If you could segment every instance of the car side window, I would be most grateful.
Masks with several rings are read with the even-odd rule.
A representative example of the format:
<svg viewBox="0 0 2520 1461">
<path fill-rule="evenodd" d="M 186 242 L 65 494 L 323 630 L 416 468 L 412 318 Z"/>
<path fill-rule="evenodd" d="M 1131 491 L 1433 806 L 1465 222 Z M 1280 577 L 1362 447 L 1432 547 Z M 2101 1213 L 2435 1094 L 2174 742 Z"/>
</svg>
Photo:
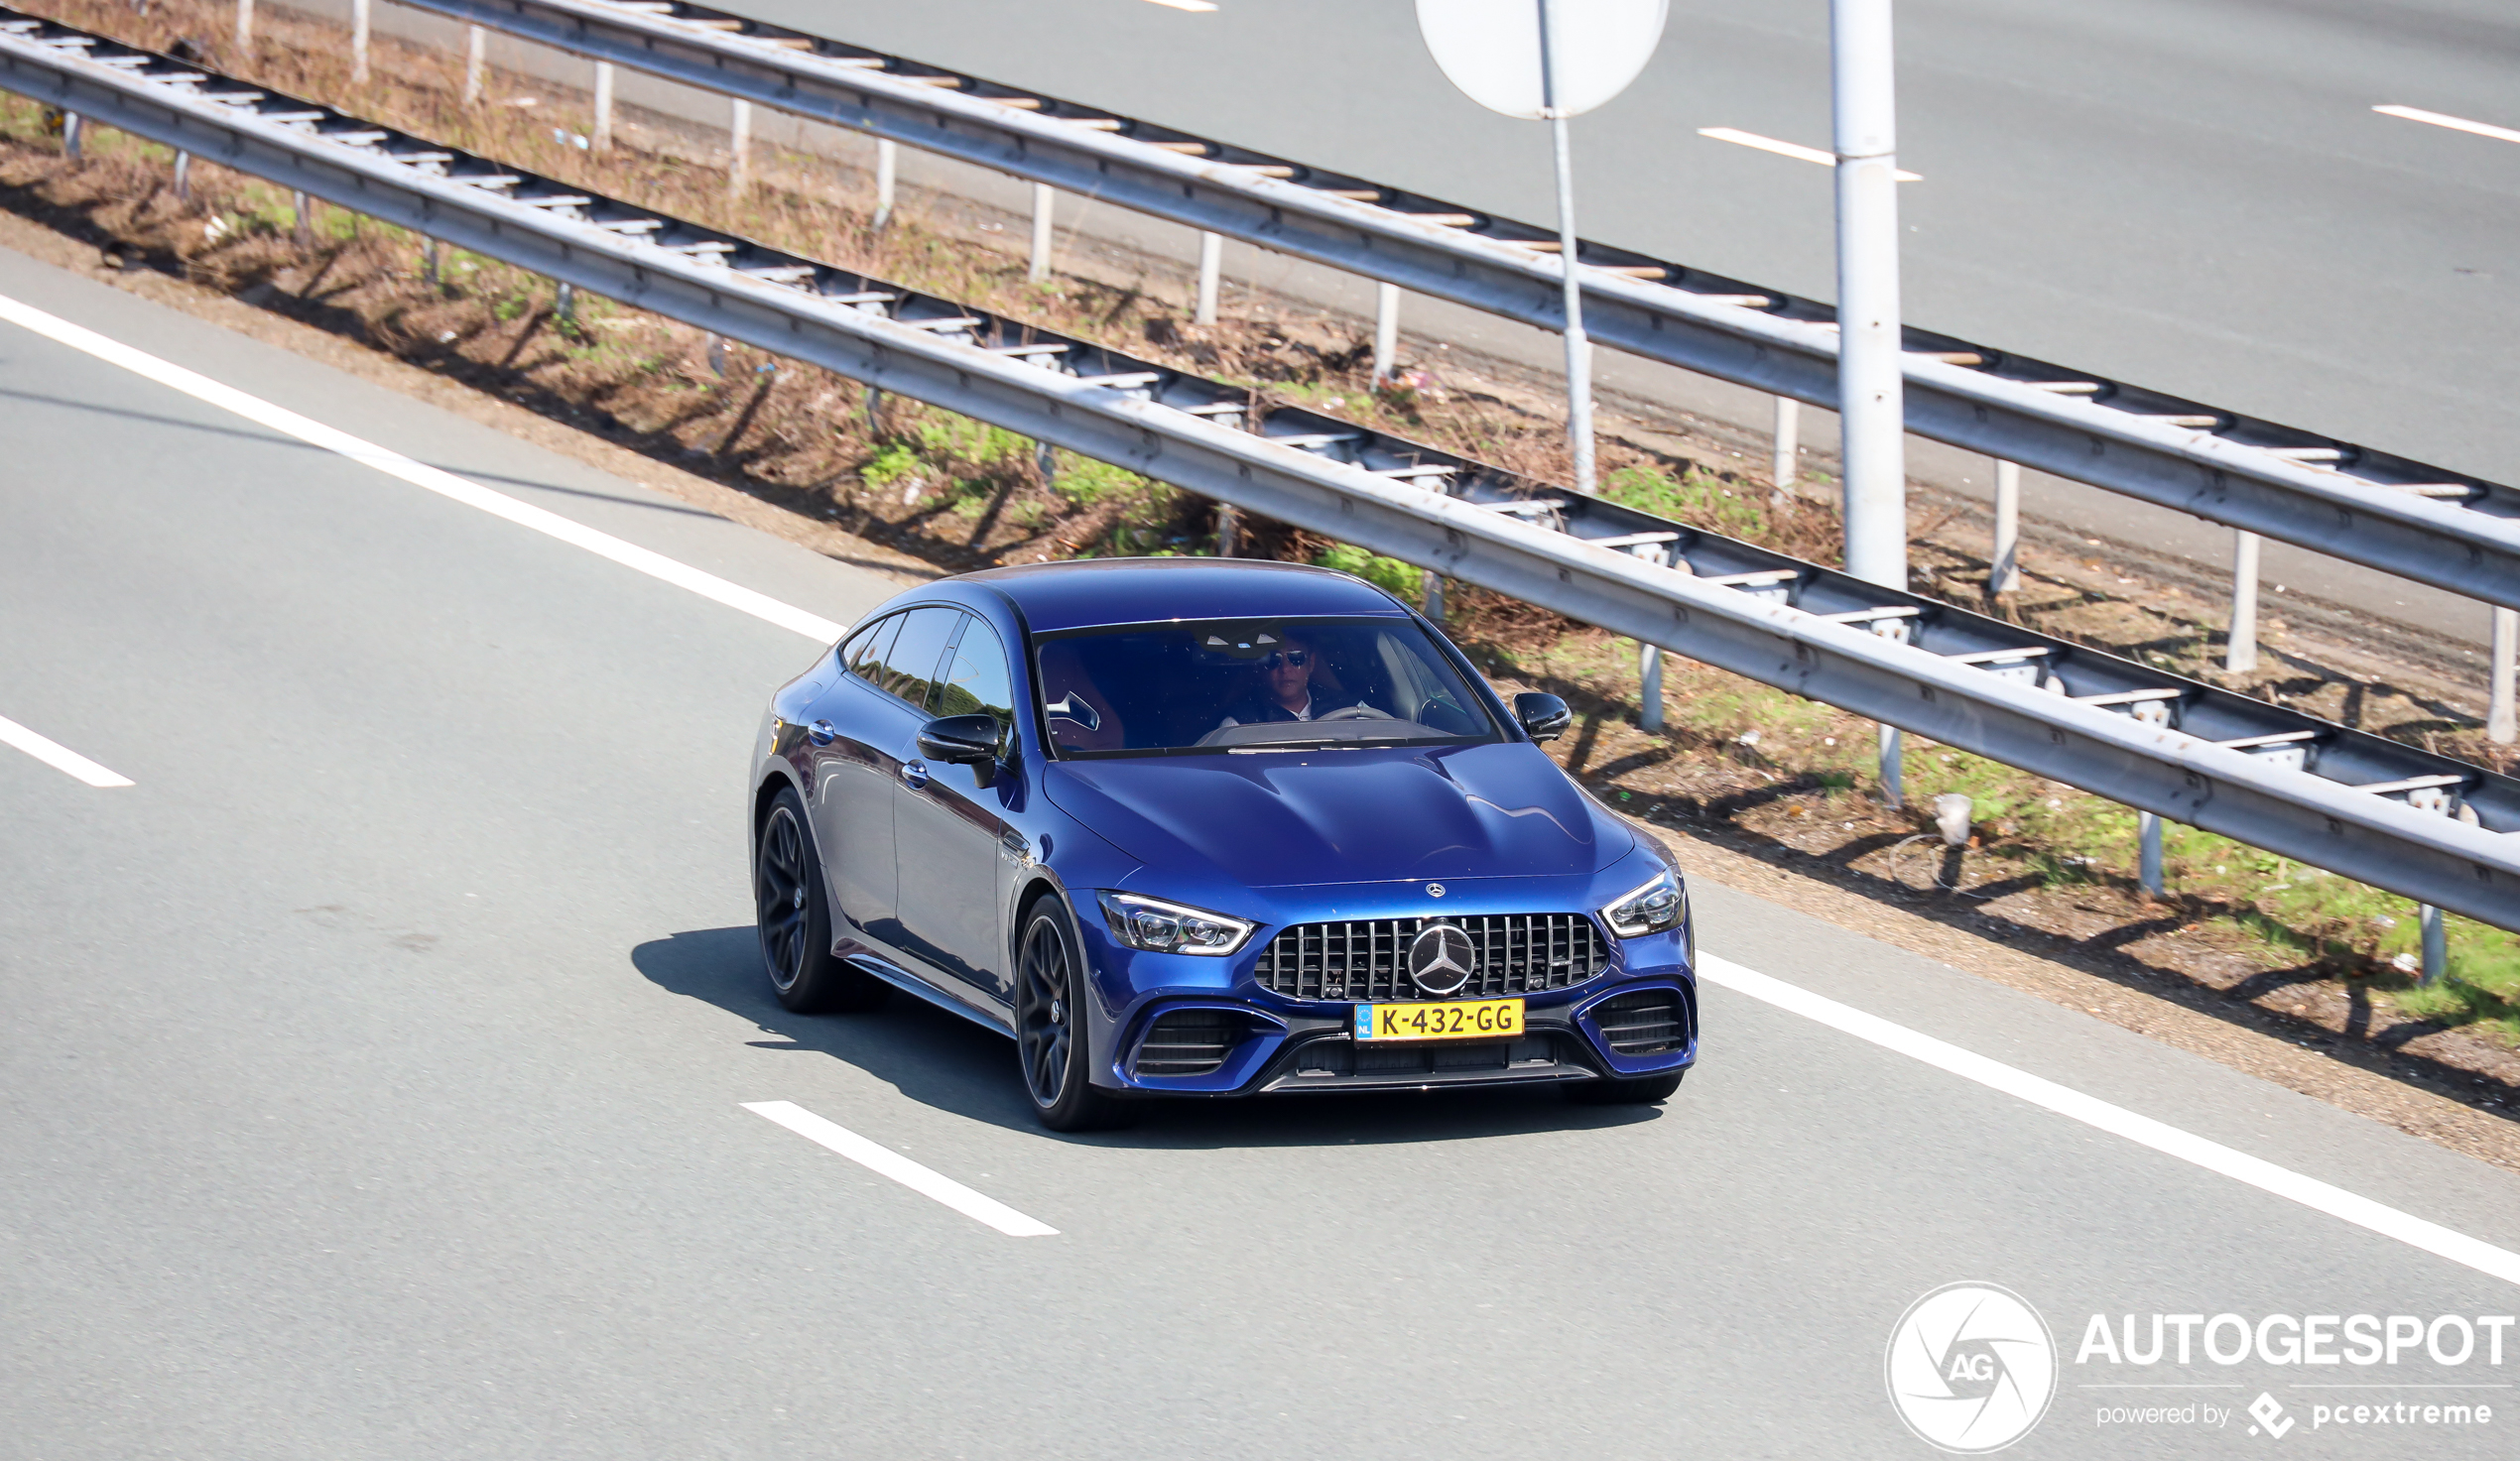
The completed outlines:
<svg viewBox="0 0 2520 1461">
<path fill-rule="evenodd" d="M 985 713 L 996 719 L 1002 739 L 1013 724 L 1011 676 L 1004 649 L 991 627 L 975 616 L 968 619 L 959 641 L 955 644 L 939 686 L 933 713 L 944 716 Z"/>
<path fill-rule="evenodd" d="M 852 638 L 844 648 L 843 660 L 850 674 L 880 686 L 882 681 L 885 653 L 898 631 L 904 615 L 893 615 L 878 621 Z"/>
<path fill-rule="evenodd" d="M 949 639 L 963 617 L 962 610 L 945 604 L 916 607 L 902 615 L 903 625 L 887 653 L 881 688 L 915 706 L 925 707 L 929 703 Z"/>
</svg>

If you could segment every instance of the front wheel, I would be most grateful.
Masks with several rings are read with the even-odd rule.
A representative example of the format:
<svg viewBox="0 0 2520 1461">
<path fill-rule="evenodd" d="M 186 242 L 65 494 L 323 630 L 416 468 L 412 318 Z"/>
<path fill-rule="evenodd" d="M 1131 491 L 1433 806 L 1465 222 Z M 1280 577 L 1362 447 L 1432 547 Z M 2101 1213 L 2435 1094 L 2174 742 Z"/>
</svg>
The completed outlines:
<svg viewBox="0 0 2520 1461">
<path fill-rule="evenodd" d="M 1077 1005 L 1083 987 L 1083 964 L 1058 904 L 1047 899 L 1030 913 L 1019 946 L 1016 1010 L 1017 1043 L 1022 1073 L 1040 1121 L 1053 1131 L 1076 1132 L 1125 1126 L 1131 1117 L 1124 1104 L 1092 1088 L 1088 1079 L 1090 1059 L 1083 1016 Z"/>
<path fill-rule="evenodd" d="M 1677 1092 L 1686 1073 L 1686 1069 L 1661 1075 L 1625 1078 L 1599 1078 L 1571 1085 L 1566 1088 L 1567 1099 L 1580 1104 L 1611 1105 L 1659 1103 Z"/>
<path fill-rule="evenodd" d="M 818 856 L 804 825 L 803 803 L 793 789 L 781 790 L 763 823 L 754 866 L 758 930 L 765 966 L 780 1004 L 792 1012 L 864 1011 L 880 1008 L 890 992 L 887 984 L 832 957 L 830 920 Z"/>
</svg>

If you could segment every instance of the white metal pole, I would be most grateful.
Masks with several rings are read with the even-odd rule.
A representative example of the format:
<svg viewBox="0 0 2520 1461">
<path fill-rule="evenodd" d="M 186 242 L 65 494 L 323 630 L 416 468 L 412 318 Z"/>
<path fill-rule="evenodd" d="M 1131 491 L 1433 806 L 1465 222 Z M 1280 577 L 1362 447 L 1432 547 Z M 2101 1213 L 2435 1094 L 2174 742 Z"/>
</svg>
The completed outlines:
<svg viewBox="0 0 2520 1461">
<path fill-rule="evenodd" d="M 2258 662 L 2257 625 L 2260 544 L 2258 535 L 2235 529 L 2233 548 L 2232 603 L 2226 649 L 2226 671 L 2240 674 L 2256 670 Z"/>
<path fill-rule="evenodd" d="M 872 227 L 880 231 L 889 225 L 895 208 L 897 182 L 897 144 L 889 140 L 876 141 L 876 207 Z"/>
<path fill-rule="evenodd" d="M 1400 293 L 1397 286 L 1387 283 L 1378 283 L 1375 332 L 1373 345 L 1372 382 L 1378 389 L 1389 381 L 1395 368 L 1400 304 Z"/>
<path fill-rule="evenodd" d="M 1425 588 L 1423 610 L 1425 617 L 1440 627 L 1446 624 L 1447 618 L 1443 576 L 1432 568 L 1425 571 Z"/>
<path fill-rule="evenodd" d="M 62 118 L 63 156 L 70 159 L 82 158 L 82 118 L 75 112 L 64 111 Z"/>
<path fill-rule="evenodd" d="M 251 53 L 253 43 L 254 0 L 236 0 L 235 41 L 240 52 Z"/>
<path fill-rule="evenodd" d="M 730 100 L 730 165 L 728 178 L 730 193 L 739 195 L 749 183 L 752 107 L 748 100 L 737 98 Z"/>
<path fill-rule="evenodd" d="M 1659 734 L 1664 730 L 1663 697 L 1663 652 L 1660 646 L 1641 642 L 1639 654 L 1640 690 L 1639 701 L 1639 729 L 1647 734 Z M 1633 546 L 1629 550 L 1633 556 L 1659 566 L 1669 566 L 1671 550 L 1659 543 Z"/>
<path fill-rule="evenodd" d="M 179 149 L 174 158 L 174 183 L 176 194 L 180 201 L 189 202 L 191 197 L 189 182 L 190 153 Z"/>
<path fill-rule="evenodd" d="M 598 61 L 594 64 L 593 87 L 593 118 L 590 142 L 593 152 L 609 152 L 613 144 L 613 116 L 615 72 L 612 62 Z"/>
<path fill-rule="evenodd" d="M 2156 898 L 2162 896 L 2164 889 L 2163 828 L 2161 819 L 2157 814 L 2138 809 L 2139 845 L 2139 881 L 2144 892 Z"/>
<path fill-rule="evenodd" d="M 352 81 L 363 85 L 370 79 L 369 49 L 371 10 L 371 0 L 352 0 Z"/>
<path fill-rule="evenodd" d="M 2019 539 L 2020 471 L 2018 463 L 1997 459 L 1995 467 L 1994 543 L 1988 591 L 1995 594 L 2007 594 L 2019 591 L 2021 580 L 2018 558 Z"/>
<path fill-rule="evenodd" d="M 1032 186 L 1033 207 L 1030 260 L 1027 279 L 1035 283 L 1045 282 L 1050 278 L 1054 235 L 1055 189 L 1048 184 L 1036 183 Z"/>
<path fill-rule="evenodd" d="M 1904 591 L 1907 585 L 1903 390 L 1896 185 L 1894 61 L 1891 0 L 1831 0 L 1840 396 L 1846 571 L 1862 579 Z"/>
<path fill-rule="evenodd" d="M 1239 524 L 1237 510 L 1232 504 L 1220 503 L 1217 508 L 1216 531 L 1217 555 L 1223 557 L 1237 556 Z"/>
<path fill-rule="evenodd" d="M 2421 983 L 2428 987 L 2436 985 L 2447 971 L 2446 930 L 2441 910 L 2431 905 L 2418 905 L 2421 946 Z"/>
<path fill-rule="evenodd" d="M 1216 233 L 1201 231 L 1200 238 L 1194 319 L 1197 325 L 1212 325 L 1216 323 L 1221 270 L 1222 237 Z"/>
<path fill-rule="evenodd" d="M 1800 479 L 1799 454 L 1800 426 L 1799 416 L 1801 403 L 1794 398 L 1780 395 L 1774 398 L 1774 425 L 1772 436 L 1771 474 L 1774 501 L 1781 504 L 1793 496 Z"/>
<path fill-rule="evenodd" d="M 463 101 L 466 106 L 477 105 L 482 95 L 486 57 L 486 31 L 481 26 L 468 26 L 467 33 Z"/>
<path fill-rule="evenodd" d="M 2515 660 L 2520 658 L 2520 611 L 2496 606 L 2492 611 L 2490 642 L 2490 694 L 2487 727 L 2488 740 L 2497 745 L 2509 745 L 2520 739 L 2520 714 L 2515 714 Z"/>
<path fill-rule="evenodd" d="M 1542 64 L 1544 111 L 1552 127 L 1558 197 L 1565 321 L 1564 337 L 1569 408 L 1569 430 L 1575 490 L 1590 494 L 1595 484 L 1588 341 L 1582 326 L 1569 120 L 1560 111 L 1556 81 L 1557 40 L 1564 0 L 1542 0 Z"/>
<path fill-rule="evenodd" d="M 1904 806 L 1903 780 L 1903 738 L 1900 728 L 1887 724 L 1878 724 L 1878 773 L 1882 786 L 1883 801 L 1886 808 L 1897 809 Z"/>
</svg>

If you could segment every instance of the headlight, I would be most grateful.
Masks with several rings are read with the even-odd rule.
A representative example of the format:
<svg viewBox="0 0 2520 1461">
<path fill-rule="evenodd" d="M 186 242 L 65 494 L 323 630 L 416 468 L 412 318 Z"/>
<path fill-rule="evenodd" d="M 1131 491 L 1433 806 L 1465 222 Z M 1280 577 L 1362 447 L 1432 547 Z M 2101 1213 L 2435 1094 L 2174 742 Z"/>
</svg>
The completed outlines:
<svg viewBox="0 0 2520 1461">
<path fill-rule="evenodd" d="M 1622 937 L 1638 937 L 1668 929 L 1682 922 L 1687 916 L 1686 895 L 1675 873 L 1667 868 L 1650 881 L 1624 895 L 1601 911 L 1604 919 L 1614 933 Z"/>
<path fill-rule="evenodd" d="M 1130 893 L 1102 892 L 1098 899 L 1112 935 L 1127 946 L 1147 951 L 1214 956 L 1230 955 L 1241 947 L 1255 928 L 1253 923 L 1209 912 Z"/>
</svg>

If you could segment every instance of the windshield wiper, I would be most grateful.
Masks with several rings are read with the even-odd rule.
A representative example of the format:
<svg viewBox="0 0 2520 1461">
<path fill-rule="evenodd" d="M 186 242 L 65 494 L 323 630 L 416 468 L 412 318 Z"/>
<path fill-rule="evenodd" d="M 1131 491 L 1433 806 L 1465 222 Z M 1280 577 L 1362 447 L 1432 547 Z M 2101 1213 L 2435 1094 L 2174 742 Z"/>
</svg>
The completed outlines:
<svg viewBox="0 0 2520 1461">
<path fill-rule="evenodd" d="M 1265 743 L 1228 747 L 1230 754 L 1251 754 L 1286 751 L 1384 747 L 1426 743 L 1419 738 L 1390 738 L 1370 739 L 1327 738 L 1315 740 L 1269 741 Z"/>
</svg>

